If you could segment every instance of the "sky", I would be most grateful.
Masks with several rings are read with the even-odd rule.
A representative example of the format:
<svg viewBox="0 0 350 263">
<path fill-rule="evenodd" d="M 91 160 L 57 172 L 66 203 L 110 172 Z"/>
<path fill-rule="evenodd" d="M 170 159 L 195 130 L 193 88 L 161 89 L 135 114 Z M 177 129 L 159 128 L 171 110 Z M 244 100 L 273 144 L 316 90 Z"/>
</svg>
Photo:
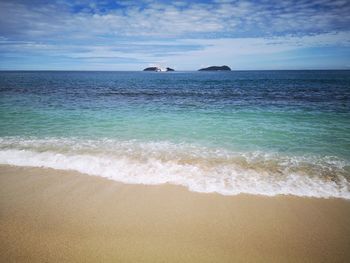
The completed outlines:
<svg viewBox="0 0 350 263">
<path fill-rule="evenodd" d="M 151 0 L 134 1 L 100 0 L 52 0 L 0 0 L 0 70 L 141 70 L 148 66 L 169 67 L 179 70 L 193 70 L 212 65 L 228 65 L 234 70 L 307 69 L 350 69 L 350 0 L 296 0 L 292 1 L 254 0 L 159 1 Z"/>
</svg>

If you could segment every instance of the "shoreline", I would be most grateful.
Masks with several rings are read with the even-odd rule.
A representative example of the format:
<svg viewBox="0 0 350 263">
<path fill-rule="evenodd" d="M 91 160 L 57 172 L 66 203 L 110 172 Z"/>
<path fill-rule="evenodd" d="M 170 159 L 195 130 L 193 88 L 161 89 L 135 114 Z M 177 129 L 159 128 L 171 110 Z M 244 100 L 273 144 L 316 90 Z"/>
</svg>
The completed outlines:
<svg viewBox="0 0 350 263">
<path fill-rule="evenodd" d="M 6 262 L 173 262 L 345 262 L 350 259 L 350 251 L 347 246 L 350 242 L 350 201 L 336 198 L 329 199 L 289 196 L 280 196 L 272 197 L 241 194 L 236 196 L 191 192 L 184 187 L 172 185 L 129 185 L 93 176 L 84 175 L 74 172 L 40 168 L 34 168 L 0 165 L 1 190 L 0 195 L 1 212 L 0 221 L 1 261 Z"/>
</svg>

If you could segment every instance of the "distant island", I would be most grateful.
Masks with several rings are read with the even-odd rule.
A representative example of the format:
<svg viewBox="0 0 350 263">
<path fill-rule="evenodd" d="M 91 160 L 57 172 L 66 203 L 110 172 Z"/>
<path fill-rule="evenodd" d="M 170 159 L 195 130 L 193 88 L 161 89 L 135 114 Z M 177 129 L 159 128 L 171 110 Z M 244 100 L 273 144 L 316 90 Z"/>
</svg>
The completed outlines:
<svg viewBox="0 0 350 263">
<path fill-rule="evenodd" d="M 156 72 L 167 71 L 165 72 L 176 71 L 173 69 L 168 67 L 164 70 L 160 69 L 162 68 L 156 67 L 148 67 L 142 70 L 145 71 L 151 71 Z"/>
<path fill-rule="evenodd" d="M 206 68 L 202 68 L 197 71 L 231 71 L 231 68 L 226 65 L 222 65 L 224 66 L 211 66 Z M 142 70 L 144 71 L 161 72 L 169 72 L 176 71 L 173 68 L 167 67 L 164 69 L 157 67 L 148 67 Z"/>
<path fill-rule="evenodd" d="M 161 69 L 157 67 L 148 67 L 143 70 L 144 71 L 152 71 L 157 72 L 161 71 Z"/>
<path fill-rule="evenodd" d="M 205 68 L 199 69 L 199 71 L 231 71 L 230 67 L 229 67 L 225 65 L 223 66 L 212 66 Z"/>
</svg>

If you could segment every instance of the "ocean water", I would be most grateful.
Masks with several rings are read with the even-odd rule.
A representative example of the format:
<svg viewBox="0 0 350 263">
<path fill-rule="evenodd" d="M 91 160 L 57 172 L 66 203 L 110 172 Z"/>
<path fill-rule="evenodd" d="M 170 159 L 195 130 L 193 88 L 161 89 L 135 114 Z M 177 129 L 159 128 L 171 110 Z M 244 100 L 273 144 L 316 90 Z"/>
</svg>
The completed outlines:
<svg viewBox="0 0 350 263">
<path fill-rule="evenodd" d="M 350 71 L 249 71 L 217 72 L 180 72 L 164 73 L 142 72 L 28 72 L 0 72 L 0 163 L 21 166 L 46 167 L 65 170 L 73 170 L 126 183 L 147 184 L 159 184 L 168 183 L 182 185 L 193 191 L 234 195 L 243 193 L 273 196 L 282 194 L 325 198 L 334 197 L 350 199 Z"/>
</svg>

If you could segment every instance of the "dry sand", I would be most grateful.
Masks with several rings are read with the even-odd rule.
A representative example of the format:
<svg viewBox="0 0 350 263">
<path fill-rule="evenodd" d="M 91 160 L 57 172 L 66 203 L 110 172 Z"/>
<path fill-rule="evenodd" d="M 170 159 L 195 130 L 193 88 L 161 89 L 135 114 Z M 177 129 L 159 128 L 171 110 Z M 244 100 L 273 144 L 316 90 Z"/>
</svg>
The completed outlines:
<svg viewBox="0 0 350 263">
<path fill-rule="evenodd" d="M 47 169 L 0 166 L 1 189 L 0 194 L 0 262 L 350 262 L 350 201 L 335 199 L 321 199 L 290 197 L 234 196 L 223 196 L 216 194 L 203 194 L 190 192 L 182 187 L 168 185 L 156 186 L 126 185 L 103 179 L 74 173 Z"/>
</svg>

